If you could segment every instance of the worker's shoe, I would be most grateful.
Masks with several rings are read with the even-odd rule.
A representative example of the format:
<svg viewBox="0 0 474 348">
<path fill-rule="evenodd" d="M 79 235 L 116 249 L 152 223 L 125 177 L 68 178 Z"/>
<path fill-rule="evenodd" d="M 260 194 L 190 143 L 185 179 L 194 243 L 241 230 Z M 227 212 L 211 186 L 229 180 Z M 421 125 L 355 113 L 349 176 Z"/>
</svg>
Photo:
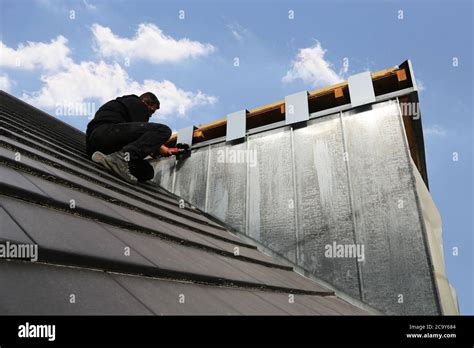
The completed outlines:
<svg viewBox="0 0 474 348">
<path fill-rule="evenodd" d="M 116 152 L 109 155 L 106 155 L 98 151 L 93 153 L 92 158 L 94 162 L 102 164 L 106 168 L 113 172 L 124 180 L 132 184 L 137 184 L 137 178 L 130 173 L 129 163 L 126 152 L 120 151 Z"/>
</svg>

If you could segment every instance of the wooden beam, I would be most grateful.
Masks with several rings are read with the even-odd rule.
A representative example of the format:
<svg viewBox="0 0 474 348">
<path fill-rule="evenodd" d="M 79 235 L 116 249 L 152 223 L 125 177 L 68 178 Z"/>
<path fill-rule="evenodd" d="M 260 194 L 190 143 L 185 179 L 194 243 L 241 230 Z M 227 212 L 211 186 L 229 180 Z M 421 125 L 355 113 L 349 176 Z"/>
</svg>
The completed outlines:
<svg viewBox="0 0 474 348">
<path fill-rule="evenodd" d="M 343 89 L 341 88 L 338 88 L 334 89 L 334 95 L 336 99 L 339 98 L 340 98 L 344 96 L 343 91 Z"/>
<path fill-rule="evenodd" d="M 309 92 L 308 99 L 314 99 L 329 94 L 333 93 L 336 99 L 344 97 L 343 89 L 348 86 L 348 81 L 343 81 L 343 82 L 330 86 Z M 279 101 L 252 109 L 250 109 L 247 115 L 247 119 L 255 117 L 272 111 L 279 110 L 280 114 L 285 114 L 285 104 L 284 100 L 279 100 Z M 371 76 L 373 81 L 396 75 L 399 82 L 407 79 L 406 70 L 403 68 L 393 67 L 372 73 Z M 193 137 L 197 140 L 206 139 L 206 133 L 212 130 L 226 125 L 226 117 L 207 124 L 199 126 L 193 133 Z M 171 143 L 175 141 L 178 135 L 173 133 L 170 139 L 167 143 Z"/>
<path fill-rule="evenodd" d="M 405 69 L 401 69 L 396 72 L 397 76 L 397 78 L 399 82 L 407 80 L 406 70 Z"/>
<path fill-rule="evenodd" d="M 340 83 L 309 92 L 309 98 L 313 98 L 326 94 L 331 93 L 336 89 L 340 89 L 342 90 L 343 88 L 348 86 L 348 83 L 349 82 L 345 81 Z M 385 78 L 396 73 L 399 69 L 395 67 L 393 68 L 385 69 L 371 74 L 372 80 L 377 80 L 383 78 Z"/>
</svg>

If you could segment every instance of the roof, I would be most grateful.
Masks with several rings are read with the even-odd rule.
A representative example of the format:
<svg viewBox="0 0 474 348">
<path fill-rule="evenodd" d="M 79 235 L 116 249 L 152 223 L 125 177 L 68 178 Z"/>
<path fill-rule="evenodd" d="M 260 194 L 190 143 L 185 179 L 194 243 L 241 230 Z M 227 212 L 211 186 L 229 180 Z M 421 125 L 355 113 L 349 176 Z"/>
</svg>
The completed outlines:
<svg viewBox="0 0 474 348">
<path fill-rule="evenodd" d="M 2 178 L 0 194 L 0 242 L 19 245 L 30 244 L 38 245 L 38 260 L 0 259 L 0 277 L 9 287 L 0 287 L 0 307 L 3 314 L 233 314 L 349 315 L 370 314 L 366 310 L 342 300 L 331 290 L 298 274 L 291 268 L 260 252 L 255 245 L 248 244 L 188 204 L 182 209 L 179 205 L 180 198 L 152 183 L 133 186 L 113 176 L 85 156 L 85 135 L 76 129 L 32 107 L 2 91 L 0 95 L 0 174 Z"/>
</svg>

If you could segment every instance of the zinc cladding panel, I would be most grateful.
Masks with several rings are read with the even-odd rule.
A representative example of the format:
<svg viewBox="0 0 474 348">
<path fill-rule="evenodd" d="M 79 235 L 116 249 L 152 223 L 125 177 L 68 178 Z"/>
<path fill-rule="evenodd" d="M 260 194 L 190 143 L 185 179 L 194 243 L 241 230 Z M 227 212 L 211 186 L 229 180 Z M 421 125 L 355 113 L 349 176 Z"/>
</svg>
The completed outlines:
<svg viewBox="0 0 474 348">
<path fill-rule="evenodd" d="M 251 237 L 262 242 L 266 246 L 294 262 L 296 261 L 296 230 L 295 207 L 295 197 L 293 189 L 293 166 L 291 144 L 291 136 L 289 128 L 285 127 L 264 133 L 248 136 L 248 149 L 250 153 L 255 152 L 257 159 L 254 165 L 249 165 L 248 186 L 247 190 L 248 198 L 248 227 L 247 234 Z"/>
<path fill-rule="evenodd" d="M 415 198 L 415 191 L 401 116 L 395 100 L 358 107 L 346 112 L 310 120 L 306 127 L 295 127 L 292 137 L 288 126 L 248 136 L 247 148 L 257 153 L 257 166 L 248 166 L 246 196 L 239 195 L 232 198 L 246 205 L 247 217 L 246 234 L 336 287 L 387 313 L 400 314 L 440 314 L 434 282 Z M 360 257 L 329 258 L 325 256 L 325 246 L 334 244 L 341 245 L 355 245 L 365 250 Z M 208 212 L 215 214 L 231 225 L 228 215 L 212 207 L 214 198 L 208 201 Z M 230 187 L 233 179 L 219 173 L 217 180 L 222 187 Z M 223 171 L 224 165 L 211 170 L 210 179 L 214 176 L 213 171 Z M 240 179 L 239 194 L 245 181 L 242 174 Z M 216 188 L 207 188 L 211 198 Z M 234 191 L 218 189 L 225 195 Z M 220 146 L 211 144 L 211 153 Z M 398 304 L 401 295 L 404 301 Z"/>
<path fill-rule="evenodd" d="M 326 257 L 326 246 L 333 246 L 334 241 L 337 245 L 349 245 L 355 243 L 351 209 L 347 168 L 347 162 L 344 157 L 344 145 L 340 114 L 336 114 L 310 121 L 306 127 L 295 129 L 293 139 L 296 182 L 296 191 L 299 234 L 298 243 L 299 257 L 298 264 L 318 277 L 360 299 L 358 261 L 354 258 Z"/>
<path fill-rule="evenodd" d="M 208 163 L 208 149 L 204 148 L 192 152 L 192 161 L 187 160 L 179 161 L 176 165 L 176 170 L 180 172 L 176 177 L 174 193 L 179 196 L 190 202 L 197 207 L 205 211 L 206 190 Z"/>
<path fill-rule="evenodd" d="M 155 171 L 155 177 L 154 179 L 157 184 L 171 192 L 173 189 L 173 185 L 174 167 L 176 162 L 175 158 L 170 158 L 168 159 L 161 159 L 153 164 Z"/>
<path fill-rule="evenodd" d="M 414 186 L 407 149 L 405 144 L 401 117 L 397 103 L 389 101 L 358 109 L 343 112 L 342 121 L 347 147 L 349 172 L 354 213 L 354 220 L 357 242 L 365 245 L 365 261 L 361 263 L 362 293 L 364 300 L 387 313 L 408 314 L 439 314 L 436 310 L 436 297 L 421 229 L 419 212 L 415 201 Z M 398 303 L 401 294 L 403 298 L 403 303 Z"/>
<path fill-rule="evenodd" d="M 247 153 L 246 148 L 247 144 L 243 143 L 233 146 L 222 143 L 210 147 L 209 176 L 207 187 L 207 204 L 206 211 L 224 221 L 240 232 L 245 232 L 246 210 L 246 201 Z"/>
</svg>

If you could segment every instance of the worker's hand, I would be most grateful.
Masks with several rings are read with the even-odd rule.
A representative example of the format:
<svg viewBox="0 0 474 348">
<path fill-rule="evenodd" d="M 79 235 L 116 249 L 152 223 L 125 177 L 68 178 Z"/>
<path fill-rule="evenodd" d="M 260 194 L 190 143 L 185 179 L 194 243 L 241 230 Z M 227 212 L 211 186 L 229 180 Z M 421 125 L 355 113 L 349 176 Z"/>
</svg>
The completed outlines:
<svg viewBox="0 0 474 348">
<path fill-rule="evenodd" d="M 172 155 L 173 155 L 170 149 L 164 145 L 162 145 L 159 150 L 160 154 L 163 156 L 168 157 Z"/>
</svg>

